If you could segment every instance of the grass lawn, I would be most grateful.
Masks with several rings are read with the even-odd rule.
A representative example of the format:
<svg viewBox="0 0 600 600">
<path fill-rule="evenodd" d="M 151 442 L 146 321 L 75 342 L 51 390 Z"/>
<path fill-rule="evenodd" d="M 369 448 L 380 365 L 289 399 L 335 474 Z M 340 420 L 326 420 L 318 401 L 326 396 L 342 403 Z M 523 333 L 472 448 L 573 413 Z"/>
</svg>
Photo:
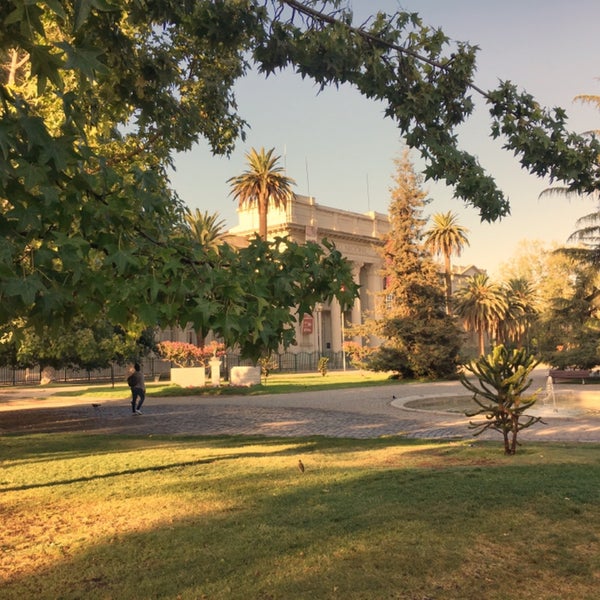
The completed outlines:
<svg viewBox="0 0 600 600">
<path fill-rule="evenodd" d="M 147 396 L 152 397 L 210 396 L 227 395 L 257 395 L 329 390 L 363 387 L 370 387 L 396 385 L 403 383 L 395 379 L 390 379 L 388 374 L 354 370 L 342 372 L 329 372 L 325 377 L 318 373 L 277 373 L 269 376 L 266 383 L 248 387 L 230 386 L 225 382 L 221 387 L 182 387 L 165 382 L 152 383 L 147 381 Z M 78 385 L 73 387 L 72 391 L 64 391 L 56 392 L 61 396 L 69 396 L 115 398 L 121 398 L 124 393 L 129 393 L 129 389 L 125 382 L 120 382 L 113 387 L 109 384 L 84 386 Z M 47 386 L 50 391 L 52 386 Z"/>
<path fill-rule="evenodd" d="M 430 442 L 388 438 L 373 440 L 316 439 L 141 437 L 70 434 L 45 435 L 11 435 L 0 438 L 0 548 L 0 597 L 4 600 L 46 599 L 317 600 L 324 599 L 491 600 L 524 599 L 596 600 L 600 586 L 600 445 L 527 444 L 513 457 L 504 457 L 498 442 Z M 297 467 L 299 458 L 307 466 L 303 474 Z"/>
</svg>

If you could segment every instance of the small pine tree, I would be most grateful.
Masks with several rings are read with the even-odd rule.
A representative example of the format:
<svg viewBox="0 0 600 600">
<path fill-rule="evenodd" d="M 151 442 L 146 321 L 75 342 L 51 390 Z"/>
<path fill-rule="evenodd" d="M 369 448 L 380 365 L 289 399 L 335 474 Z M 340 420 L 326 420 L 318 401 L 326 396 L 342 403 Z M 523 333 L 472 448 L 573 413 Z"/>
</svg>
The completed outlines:
<svg viewBox="0 0 600 600">
<path fill-rule="evenodd" d="M 396 161 L 397 170 L 389 209 L 391 226 L 390 231 L 384 239 L 382 250 L 384 261 L 383 275 L 386 283 L 385 288 L 379 299 L 377 316 L 367 320 L 360 334 L 373 335 L 385 341 L 369 359 L 367 367 L 373 370 L 392 370 L 404 377 L 420 378 L 424 377 L 437 378 L 455 375 L 460 347 L 463 334 L 454 318 L 446 314 L 444 290 L 431 254 L 422 240 L 426 221 L 422 216 L 422 211 L 427 202 L 426 194 L 421 187 L 421 177 L 416 174 L 406 151 L 400 159 Z"/>
</svg>

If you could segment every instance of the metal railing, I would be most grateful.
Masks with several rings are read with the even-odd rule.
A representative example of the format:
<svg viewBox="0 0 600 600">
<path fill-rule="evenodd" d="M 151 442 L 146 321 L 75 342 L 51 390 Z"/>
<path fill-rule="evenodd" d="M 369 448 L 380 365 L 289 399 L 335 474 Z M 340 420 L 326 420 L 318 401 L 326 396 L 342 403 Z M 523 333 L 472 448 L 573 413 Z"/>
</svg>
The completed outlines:
<svg viewBox="0 0 600 600">
<path fill-rule="evenodd" d="M 273 355 L 273 361 L 277 366 L 275 372 L 317 372 L 319 360 L 323 356 L 329 359 L 327 366 L 328 370 L 341 370 L 345 367 L 349 370 L 353 368 L 342 351 L 321 353 L 317 352 L 287 352 Z M 115 365 L 107 368 L 91 370 L 72 368 L 58 369 L 54 371 L 54 383 L 124 383 L 129 372 L 129 365 Z M 10 386 L 37 385 L 41 383 L 42 372 L 41 368 L 37 367 L 23 369 L 6 367 L 0 367 L 0 386 Z M 140 362 L 142 369 L 147 381 L 165 381 L 170 380 L 171 362 L 153 358 L 146 358 Z M 249 360 L 242 360 L 237 353 L 228 353 L 222 358 L 221 373 L 224 378 L 228 380 L 230 367 L 238 366 L 250 366 L 254 364 Z"/>
</svg>

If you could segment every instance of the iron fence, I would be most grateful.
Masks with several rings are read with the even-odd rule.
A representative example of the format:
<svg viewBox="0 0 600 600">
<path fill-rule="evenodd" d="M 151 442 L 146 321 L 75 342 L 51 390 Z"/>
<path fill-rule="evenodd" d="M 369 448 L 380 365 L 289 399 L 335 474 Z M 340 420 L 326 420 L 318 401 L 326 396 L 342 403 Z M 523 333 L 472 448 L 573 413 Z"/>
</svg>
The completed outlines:
<svg viewBox="0 0 600 600">
<path fill-rule="evenodd" d="M 88 370 L 74 367 L 55 370 L 53 374 L 55 383 L 76 383 L 125 382 L 130 366 L 113 364 L 109 367 L 100 369 Z M 42 377 L 42 369 L 38 367 L 22 368 L 5 367 L 0 367 L 0 385 L 12 385 L 17 386 L 30 384 L 35 385 L 40 384 Z M 147 379 L 157 379 L 166 380 L 170 379 L 170 363 L 156 358 L 147 358 L 139 362 Z"/>
<path fill-rule="evenodd" d="M 328 370 L 352 369 L 353 368 L 342 351 L 322 353 L 314 352 L 285 352 L 273 356 L 273 362 L 277 365 L 274 372 L 317 372 L 320 358 L 325 357 L 329 359 L 327 366 Z M 115 364 L 107 368 L 91 370 L 73 368 L 57 369 L 54 373 L 54 383 L 100 383 L 104 382 L 121 383 L 125 381 L 129 371 L 130 366 Z M 41 367 L 23 368 L 0 367 L 0 385 L 7 386 L 37 385 L 41 383 L 42 373 Z M 170 374 L 171 364 L 167 361 L 154 358 L 147 358 L 139 362 L 147 381 L 170 381 Z M 221 376 L 228 380 L 231 367 L 240 366 L 253 366 L 252 361 L 241 359 L 238 353 L 228 353 L 223 358 L 221 368 Z"/>
</svg>

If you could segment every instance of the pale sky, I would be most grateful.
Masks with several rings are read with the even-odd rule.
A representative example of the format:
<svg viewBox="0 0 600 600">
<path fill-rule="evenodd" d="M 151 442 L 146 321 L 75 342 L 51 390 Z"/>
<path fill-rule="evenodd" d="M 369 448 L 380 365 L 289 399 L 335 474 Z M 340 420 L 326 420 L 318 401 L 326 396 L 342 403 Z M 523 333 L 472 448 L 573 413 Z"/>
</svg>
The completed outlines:
<svg viewBox="0 0 600 600">
<path fill-rule="evenodd" d="M 245 153 L 252 147 L 274 148 L 281 157 L 289 176 L 296 180 L 295 193 L 314 196 L 318 204 L 359 212 L 388 212 L 395 158 L 399 157 L 404 146 L 395 122 L 383 117 L 384 106 L 365 99 L 350 88 L 319 90 L 312 82 L 288 72 L 266 80 L 254 71 L 238 83 L 236 90 L 240 113 L 250 125 L 245 143 L 240 141 L 230 158 L 213 157 L 204 141 L 191 151 L 178 156 L 171 182 L 188 207 L 219 214 L 230 227 L 237 224 L 236 204 L 231 197 L 227 179 L 246 170 Z M 378 10 L 389 12 L 402 8 L 421 15 L 425 23 L 442 28 L 449 37 L 480 46 L 475 84 L 486 90 L 496 88 L 498 80 L 509 80 L 548 107 L 560 106 L 568 110 L 570 130 L 580 132 L 599 128 L 600 113 L 596 109 L 572 101 L 577 94 L 600 94 L 600 2 L 596 0 L 392 0 L 354 0 L 350 2 L 359 22 Z M 426 208 L 425 215 L 452 210 L 459 215 L 459 223 L 469 229 L 470 246 L 453 262 L 487 269 L 490 275 L 499 278 L 498 265 L 509 262 L 521 239 L 563 243 L 575 229 L 576 219 L 598 208 L 592 199 L 537 198 L 549 183 L 523 171 L 516 159 L 489 136 L 489 120 L 482 102 L 480 108 L 460 133 L 463 148 L 476 155 L 510 200 L 511 215 L 493 224 L 481 223 L 477 210 L 452 197 L 452 190 L 429 181 L 423 184 L 433 201 Z"/>
</svg>

